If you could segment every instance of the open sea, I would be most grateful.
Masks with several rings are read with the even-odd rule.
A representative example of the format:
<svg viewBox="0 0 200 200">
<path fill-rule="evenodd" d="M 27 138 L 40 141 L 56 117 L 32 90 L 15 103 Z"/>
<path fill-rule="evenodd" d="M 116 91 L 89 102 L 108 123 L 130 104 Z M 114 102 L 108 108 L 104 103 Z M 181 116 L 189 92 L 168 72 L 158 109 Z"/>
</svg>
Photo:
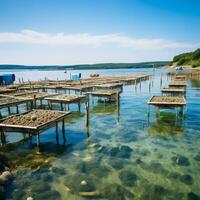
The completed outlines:
<svg viewBox="0 0 200 200">
<path fill-rule="evenodd" d="M 172 79 L 165 74 L 169 71 L 148 69 L 114 69 L 110 70 L 81 70 L 83 79 L 91 73 L 98 73 L 102 76 L 140 74 L 148 73 L 153 75 L 151 87 L 149 91 L 149 80 L 141 82 L 141 86 L 129 85 L 123 86 L 123 91 L 120 96 L 120 112 L 118 113 L 116 105 L 112 103 L 102 103 L 97 100 L 90 105 L 90 126 L 88 131 L 85 126 L 85 110 L 82 104 L 81 113 L 77 112 L 77 105 L 71 105 L 72 115 L 65 120 L 67 145 L 56 145 L 55 134 L 55 126 L 41 134 L 41 153 L 37 154 L 35 137 L 33 141 L 31 145 L 28 140 L 22 141 L 23 135 L 10 133 L 7 134 L 8 145 L 0 150 L 0 152 L 6 155 L 12 164 L 14 179 L 7 190 L 7 200 L 26 200 L 29 196 L 36 200 L 85 200 L 89 199 L 110 200 L 130 200 L 134 199 L 143 200 L 193 200 L 200 199 L 200 81 L 188 79 L 186 97 L 187 104 L 185 118 L 177 123 L 174 110 L 161 110 L 160 116 L 156 118 L 153 107 L 151 108 L 150 123 L 147 123 L 147 100 L 153 95 L 161 95 L 161 88 L 168 85 Z M 16 81 L 20 79 L 27 80 L 54 79 L 68 79 L 70 71 L 66 73 L 62 71 L 19 71 L 12 71 L 16 76 Z M 25 105 L 21 105 L 18 109 L 22 112 L 26 111 Z M 62 143 L 61 124 L 59 125 L 60 143 Z M 2 109 L 2 115 L 7 116 L 7 109 Z M 12 72 L 0 70 L 0 74 Z M 10 110 L 15 112 L 15 107 Z"/>
</svg>

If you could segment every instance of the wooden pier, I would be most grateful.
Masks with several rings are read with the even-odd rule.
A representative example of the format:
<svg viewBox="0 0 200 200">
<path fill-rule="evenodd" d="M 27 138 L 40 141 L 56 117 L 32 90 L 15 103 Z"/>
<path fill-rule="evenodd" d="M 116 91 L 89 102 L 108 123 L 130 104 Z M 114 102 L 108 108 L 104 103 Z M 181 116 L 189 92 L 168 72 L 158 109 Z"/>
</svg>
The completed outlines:
<svg viewBox="0 0 200 200">
<path fill-rule="evenodd" d="M 21 132 L 29 135 L 29 136 L 31 140 L 32 135 L 36 135 L 37 137 L 37 146 L 39 146 L 40 142 L 40 134 L 45 130 L 54 125 L 56 126 L 56 132 L 55 130 L 56 136 L 56 140 L 57 144 L 59 143 L 58 130 L 58 123 L 62 121 L 62 133 L 64 144 L 66 141 L 65 130 L 64 119 L 72 112 L 66 112 L 47 110 L 32 110 L 21 114 L 10 116 L 4 119 L 0 120 L 0 124 L 1 138 L 2 144 L 6 142 L 5 139 L 5 132 Z"/>
</svg>

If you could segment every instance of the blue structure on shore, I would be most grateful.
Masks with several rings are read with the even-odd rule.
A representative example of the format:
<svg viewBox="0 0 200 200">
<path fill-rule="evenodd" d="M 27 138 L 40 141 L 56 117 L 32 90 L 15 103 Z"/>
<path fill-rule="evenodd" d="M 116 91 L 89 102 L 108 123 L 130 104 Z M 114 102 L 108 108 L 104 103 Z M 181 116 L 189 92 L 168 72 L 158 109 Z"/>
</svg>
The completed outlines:
<svg viewBox="0 0 200 200">
<path fill-rule="evenodd" d="M 2 74 L 4 75 L 0 75 L 0 85 L 6 85 L 13 84 L 15 80 L 15 74 Z"/>
<path fill-rule="evenodd" d="M 81 78 L 81 73 L 70 73 L 70 79 L 75 80 L 77 80 Z"/>
</svg>

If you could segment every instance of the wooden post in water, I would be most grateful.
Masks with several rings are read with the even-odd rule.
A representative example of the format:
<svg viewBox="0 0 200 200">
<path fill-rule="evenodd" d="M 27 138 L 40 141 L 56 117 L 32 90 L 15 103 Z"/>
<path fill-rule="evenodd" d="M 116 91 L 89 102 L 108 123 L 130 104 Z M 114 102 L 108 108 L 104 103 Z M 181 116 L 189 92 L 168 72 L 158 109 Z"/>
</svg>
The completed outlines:
<svg viewBox="0 0 200 200">
<path fill-rule="evenodd" d="M 10 116 L 11 113 L 10 106 L 8 106 L 8 113 Z"/>
<path fill-rule="evenodd" d="M 40 133 L 41 132 L 37 131 L 37 147 L 39 147 L 40 143 Z"/>
<path fill-rule="evenodd" d="M 33 104 L 34 104 L 34 108 L 36 108 L 36 95 L 32 96 L 34 97 Z"/>
<path fill-rule="evenodd" d="M 60 103 L 61 111 L 63 111 L 63 102 Z"/>
<path fill-rule="evenodd" d="M 2 145 L 6 143 L 6 139 L 5 134 L 2 128 L 0 130 L 1 137 L 1 141 Z"/>
<path fill-rule="evenodd" d="M 151 80 L 149 78 L 149 94 L 151 91 Z"/>
<path fill-rule="evenodd" d="M 16 113 L 19 114 L 19 108 L 17 103 L 16 108 Z"/>
<path fill-rule="evenodd" d="M 58 145 L 59 144 L 59 140 L 58 129 L 58 122 L 56 122 L 56 144 Z"/>
<path fill-rule="evenodd" d="M 63 144 L 67 143 L 66 142 L 65 129 L 65 122 L 63 118 L 62 123 L 62 130 L 63 140 Z"/>
<path fill-rule="evenodd" d="M 51 111 L 52 107 L 51 101 L 48 101 L 48 107 Z"/>
<path fill-rule="evenodd" d="M 80 113 L 81 109 L 81 102 L 79 100 L 78 105 L 78 110 Z"/>
<path fill-rule="evenodd" d="M 117 109 L 117 116 L 118 116 L 117 120 L 119 123 L 120 119 L 120 95 L 118 91 L 116 95 Z"/>
<path fill-rule="evenodd" d="M 85 103 L 86 113 L 86 127 L 90 126 L 89 125 L 89 98 L 88 98 Z"/>
<path fill-rule="evenodd" d="M 161 74 L 160 81 L 160 88 L 162 88 L 162 76 Z"/>
<path fill-rule="evenodd" d="M 150 106 L 151 105 L 147 104 L 147 125 L 149 125 L 150 113 Z"/>
</svg>

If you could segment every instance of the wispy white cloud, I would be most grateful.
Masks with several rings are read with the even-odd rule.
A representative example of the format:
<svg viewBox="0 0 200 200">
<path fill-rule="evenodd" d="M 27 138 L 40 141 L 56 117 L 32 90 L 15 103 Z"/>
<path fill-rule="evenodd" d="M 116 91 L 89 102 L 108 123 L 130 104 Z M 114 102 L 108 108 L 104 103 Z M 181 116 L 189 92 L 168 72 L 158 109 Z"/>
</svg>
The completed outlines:
<svg viewBox="0 0 200 200">
<path fill-rule="evenodd" d="M 168 49 L 176 49 L 191 48 L 195 48 L 199 46 L 196 44 L 180 42 L 176 42 L 160 38 L 135 38 L 126 36 L 122 34 L 112 34 L 92 35 L 87 33 L 79 34 L 69 34 L 59 33 L 53 34 L 38 32 L 31 30 L 23 30 L 19 32 L 0 32 L 0 43 L 11 43 L 30 44 L 53 45 L 87 45 L 99 47 L 108 44 L 112 44 L 121 47 L 137 49 L 151 50 Z"/>
</svg>

